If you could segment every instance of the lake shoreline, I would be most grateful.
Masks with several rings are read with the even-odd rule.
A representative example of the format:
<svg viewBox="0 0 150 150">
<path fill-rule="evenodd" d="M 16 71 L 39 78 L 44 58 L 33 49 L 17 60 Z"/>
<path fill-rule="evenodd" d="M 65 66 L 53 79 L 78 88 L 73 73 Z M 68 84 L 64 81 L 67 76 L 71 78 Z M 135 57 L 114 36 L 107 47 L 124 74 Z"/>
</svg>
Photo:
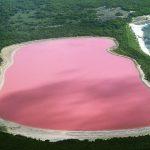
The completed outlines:
<svg viewBox="0 0 150 150">
<path fill-rule="evenodd" d="M 65 131 L 41 129 L 29 127 L 15 123 L 1 119 L 0 120 L 0 126 L 1 126 L 7 129 L 7 133 L 9 133 L 15 135 L 21 135 L 27 137 L 28 137 L 39 140 L 49 140 L 53 142 L 69 139 L 76 139 L 83 140 L 87 139 L 91 141 L 93 141 L 96 139 L 108 139 L 116 137 L 127 137 L 131 136 L 133 137 L 145 135 L 150 134 L 150 127 L 137 128 L 133 129 L 116 130 L 96 131 Z M 3 48 L 1 52 L 1 56 L 3 60 L 3 62 L 1 66 L 0 83 L 0 89 L 3 86 L 5 78 L 5 73 L 8 68 L 13 64 L 13 58 L 16 52 L 24 46 L 35 42 L 40 42 L 50 40 L 55 40 L 53 39 L 48 39 L 44 40 L 38 40 L 24 43 L 20 44 L 17 44 Z M 108 48 L 108 52 L 112 53 L 112 54 L 130 59 L 134 62 L 139 72 L 140 77 L 145 84 L 149 87 L 150 87 L 150 83 L 146 80 L 145 79 L 145 75 L 136 61 L 128 57 L 117 54 L 114 50 L 118 48 L 119 44 L 116 40 L 116 39 L 108 37 L 99 37 L 113 40 L 115 44 L 116 45 L 109 49 Z M 96 37 L 92 37 L 90 38 L 94 38 Z"/>
</svg>

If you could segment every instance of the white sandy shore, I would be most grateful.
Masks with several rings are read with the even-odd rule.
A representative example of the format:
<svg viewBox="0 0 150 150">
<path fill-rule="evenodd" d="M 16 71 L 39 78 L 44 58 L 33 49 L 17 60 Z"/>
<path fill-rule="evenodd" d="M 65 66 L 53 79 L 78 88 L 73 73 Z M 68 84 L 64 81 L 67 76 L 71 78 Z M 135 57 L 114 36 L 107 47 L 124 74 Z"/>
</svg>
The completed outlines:
<svg viewBox="0 0 150 150">
<path fill-rule="evenodd" d="M 150 56 L 150 49 L 149 51 L 145 44 L 144 39 L 144 32 L 142 30 L 143 27 L 147 25 L 148 24 L 141 25 L 137 25 L 133 23 L 130 23 L 130 26 L 134 33 L 138 41 L 141 48 L 141 51 L 142 49 L 144 53 Z"/>
<path fill-rule="evenodd" d="M 132 23 L 129 24 L 129 25 L 134 33 L 138 41 L 142 51 L 146 54 L 150 56 L 150 51 L 146 46 L 144 40 L 144 32 L 142 31 L 143 27 L 144 27 L 148 24 L 150 24 L 150 16 L 148 15 L 146 16 L 140 16 L 136 18 L 134 18 Z"/>
<path fill-rule="evenodd" d="M 87 139 L 91 141 L 95 140 L 96 139 L 108 139 L 116 137 L 128 137 L 130 136 L 135 137 L 145 135 L 150 135 L 150 127 L 137 128 L 133 129 L 116 130 L 104 131 L 67 131 L 51 130 L 41 129 L 29 127 L 15 123 L 1 119 L 0 120 L 0 127 L 4 127 L 8 130 L 5 132 L 7 132 L 14 135 L 20 135 L 31 138 L 41 140 L 49 140 L 53 142 L 69 139 L 77 139 L 82 140 Z M 38 42 L 37 41 L 33 41 L 31 42 L 30 42 L 19 44 L 14 45 L 6 47 L 2 49 L 1 56 L 4 61 L 3 62 L 0 69 L 0 88 L 2 87 L 4 82 L 5 72 L 13 63 L 13 57 L 16 51 L 20 50 L 22 48 L 21 47 L 34 42 Z M 139 71 L 139 74 L 142 80 L 146 85 L 150 87 L 150 83 L 146 80 L 145 81 L 145 76 L 143 72 L 140 67 L 135 60 L 133 60 L 136 66 Z M 112 54 L 118 55 L 113 50 L 117 48 L 119 44 L 118 43 L 115 39 L 107 37 L 101 37 L 103 38 L 107 38 L 113 40 L 116 44 L 115 46 L 109 49 L 109 52 L 114 53 Z M 39 40 L 40 42 L 46 40 Z"/>
</svg>

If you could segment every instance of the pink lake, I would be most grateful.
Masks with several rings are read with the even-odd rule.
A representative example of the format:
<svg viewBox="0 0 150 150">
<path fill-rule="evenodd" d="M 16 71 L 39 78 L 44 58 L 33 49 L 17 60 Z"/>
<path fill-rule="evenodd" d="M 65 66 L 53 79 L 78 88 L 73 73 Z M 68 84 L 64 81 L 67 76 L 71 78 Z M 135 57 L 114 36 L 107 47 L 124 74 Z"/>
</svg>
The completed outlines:
<svg viewBox="0 0 150 150">
<path fill-rule="evenodd" d="M 81 37 L 83 38 L 78 38 L 50 40 L 28 44 L 17 51 L 14 57 L 14 64 L 6 71 L 4 84 L 0 93 L 0 117 L 4 119 L 28 126 L 39 128 L 62 130 L 102 130 L 121 129 L 134 128 L 146 126 L 150 126 L 150 89 L 140 80 L 139 73 L 134 64 L 131 60 L 111 54 L 106 50 L 112 47 L 116 44 L 110 39 L 100 38 Z"/>
</svg>

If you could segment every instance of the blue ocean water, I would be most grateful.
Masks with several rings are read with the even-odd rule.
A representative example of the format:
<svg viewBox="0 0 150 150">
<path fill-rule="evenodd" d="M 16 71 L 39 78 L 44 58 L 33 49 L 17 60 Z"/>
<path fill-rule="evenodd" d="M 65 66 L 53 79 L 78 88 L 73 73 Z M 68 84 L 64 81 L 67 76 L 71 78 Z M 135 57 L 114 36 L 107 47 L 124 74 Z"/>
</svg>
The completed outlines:
<svg viewBox="0 0 150 150">
<path fill-rule="evenodd" d="M 146 47 L 150 50 L 150 24 L 148 24 L 142 29 L 144 32 L 144 39 Z"/>
</svg>

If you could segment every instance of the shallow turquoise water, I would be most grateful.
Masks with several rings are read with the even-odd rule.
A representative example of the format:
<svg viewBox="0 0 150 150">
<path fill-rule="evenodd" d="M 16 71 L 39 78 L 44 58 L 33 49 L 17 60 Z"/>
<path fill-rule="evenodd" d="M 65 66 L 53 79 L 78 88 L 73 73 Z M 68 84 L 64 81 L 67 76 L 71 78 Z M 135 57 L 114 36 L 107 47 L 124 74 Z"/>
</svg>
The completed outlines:
<svg viewBox="0 0 150 150">
<path fill-rule="evenodd" d="M 144 39 L 146 47 L 150 50 L 150 24 L 146 25 L 143 29 L 144 33 Z"/>
</svg>

